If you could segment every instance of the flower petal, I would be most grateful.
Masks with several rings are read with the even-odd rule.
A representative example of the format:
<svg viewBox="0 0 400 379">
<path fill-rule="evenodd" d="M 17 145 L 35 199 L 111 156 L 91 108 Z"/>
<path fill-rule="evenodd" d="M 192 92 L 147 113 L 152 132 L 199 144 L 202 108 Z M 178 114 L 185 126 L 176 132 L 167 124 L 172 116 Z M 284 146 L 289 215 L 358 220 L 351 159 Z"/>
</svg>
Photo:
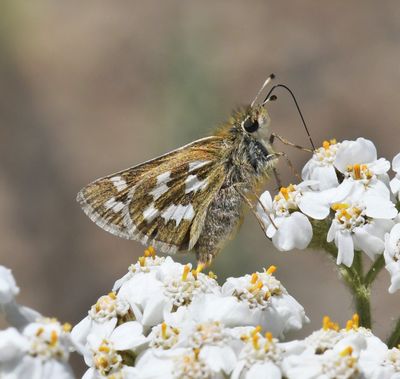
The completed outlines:
<svg viewBox="0 0 400 379">
<path fill-rule="evenodd" d="M 364 251 L 373 261 L 376 256 L 382 253 L 384 249 L 384 242 L 380 239 L 367 232 L 363 228 L 359 227 L 354 229 L 353 239 L 354 243 L 356 249 Z"/>
<path fill-rule="evenodd" d="M 335 237 L 336 241 L 335 241 L 338 248 L 337 264 L 343 264 L 349 267 L 351 266 L 353 261 L 354 255 L 354 245 L 352 236 L 349 232 L 345 231 L 346 232 L 341 232 L 337 233 Z"/>
<path fill-rule="evenodd" d="M 311 187 L 315 190 L 324 190 L 332 188 L 337 187 L 339 183 L 335 170 L 334 166 L 314 166 L 312 161 L 310 160 L 304 167 L 302 171 L 302 176 L 303 180 L 313 180 L 319 183 Z"/>
<path fill-rule="evenodd" d="M 20 356 L 29 349 L 29 344 L 28 340 L 15 329 L 10 327 L 10 328 L 0 331 L 0 362 L 4 363 L 10 360 L 15 359 Z"/>
<path fill-rule="evenodd" d="M 369 140 L 360 137 L 355 141 L 343 141 L 340 146 L 338 150 L 334 164 L 337 169 L 341 172 L 344 173 L 349 165 L 359 164 L 363 163 L 374 162 L 377 158 L 377 152 L 375 147 L 373 143 Z"/>
<path fill-rule="evenodd" d="M 142 334 L 143 328 L 141 324 L 135 321 L 131 321 L 122 324 L 116 328 L 111 334 L 110 339 L 114 344 L 115 348 L 118 350 L 125 350 L 132 349 L 145 343 L 147 338 Z"/>
<path fill-rule="evenodd" d="M 390 162 L 388 161 L 384 158 L 379 158 L 379 159 L 373 162 L 369 165 L 369 167 L 375 175 L 381 175 L 386 173 L 390 168 Z"/>
<path fill-rule="evenodd" d="M 304 249 L 308 246 L 311 241 L 312 237 L 312 227 L 310 222 L 307 217 L 303 214 L 299 212 L 293 212 L 290 216 L 279 219 L 282 221 L 279 224 L 278 229 L 272 239 L 275 246 L 281 251 L 287 251 L 291 250 L 295 248 L 300 249 Z"/>
<path fill-rule="evenodd" d="M 394 194 L 398 194 L 400 190 L 400 177 L 396 175 L 390 182 L 390 186 L 391 190 Z"/>
<path fill-rule="evenodd" d="M 366 207 L 366 215 L 373 218 L 382 219 L 393 219 L 398 213 L 395 206 L 390 200 L 377 196 L 370 195 L 366 195 L 363 199 L 365 203 Z"/>
<path fill-rule="evenodd" d="M 330 211 L 329 203 L 322 193 L 318 192 L 304 192 L 301 198 L 298 203 L 299 208 L 303 213 L 312 218 L 318 220 L 322 220 L 328 216 Z"/>
<path fill-rule="evenodd" d="M 19 288 L 17 287 L 16 282 L 12 274 L 11 270 L 5 267 L 0 265 L 0 304 L 3 304 L 12 301 L 19 292 Z"/>
<path fill-rule="evenodd" d="M 398 172 L 400 171 L 400 153 L 398 154 L 393 158 L 392 163 L 392 167 L 393 171 Z"/>
<path fill-rule="evenodd" d="M 210 369 L 215 372 L 222 372 L 228 375 L 233 371 L 237 362 L 237 358 L 232 348 L 228 346 L 215 346 L 207 345 L 201 348 L 200 354 L 200 358 L 204 359 Z"/>
<path fill-rule="evenodd" d="M 263 363 L 257 363 L 252 366 L 251 367 L 248 371 L 246 377 L 246 379 L 256 378 L 271 379 L 281 379 L 282 377 L 280 369 L 274 363 L 270 362 L 267 362 Z"/>
</svg>

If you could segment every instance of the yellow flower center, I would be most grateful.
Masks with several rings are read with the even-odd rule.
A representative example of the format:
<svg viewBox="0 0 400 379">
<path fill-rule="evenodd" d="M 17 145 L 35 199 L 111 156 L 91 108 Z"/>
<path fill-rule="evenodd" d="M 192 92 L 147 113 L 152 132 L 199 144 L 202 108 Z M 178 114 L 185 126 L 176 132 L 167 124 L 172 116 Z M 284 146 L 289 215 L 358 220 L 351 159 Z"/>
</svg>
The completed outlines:
<svg viewBox="0 0 400 379">
<path fill-rule="evenodd" d="M 355 180 L 367 179 L 367 180 L 371 179 L 373 175 L 366 164 L 353 164 L 355 165 L 351 165 L 347 166 L 347 170 L 348 174 L 352 175 Z"/>
<path fill-rule="evenodd" d="M 277 267 L 273 265 L 272 265 L 266 270 L 266 274 L 271 275 L 277 270 Z"/>
<path fill-rule="evenodd" d="M 191 270 L 191 269 L 190 265 L 185 265 L 184 268 L 181 279 L 182 281 L 186 281 L 189 273 Z"/>
<path fill-rule="evenodd" d="M 332 321 L 329 316 L 324 316 L 322 322 L 322 327 L 324 331 L 332 330 L 337 331 L 339 331 L 340 327 L 339 327 L 338 323 Z"/>
<path fill-rule="evenodd" d="M 350 346 L 347 347 L 340 352 L 340 356 L 344 357 L 349 356 L 351 356 L 353 352 L 353 348 Z"/>
<path fill-rule="evenodd" d="M 150 257 L 154 258 L 155 256 L 155 249 L 151 246 L 150 246 L 145 250 L 144 255 L 146 257 Z"/>
<path fill-rule="evenodd" d="M 140 256 L 138 260 L 141 267 L 144 267 L 146 264 L 146 257 L 144 256 Z"/>
<path fill-rule="evenodd" d="M 347 321 L 346 326 L 346 330 L 349 331 L 353 329 L 356 330 L 359 328 L 359 316 L 356 312 L 352 317 L 352 319 Z"/>
</svg>

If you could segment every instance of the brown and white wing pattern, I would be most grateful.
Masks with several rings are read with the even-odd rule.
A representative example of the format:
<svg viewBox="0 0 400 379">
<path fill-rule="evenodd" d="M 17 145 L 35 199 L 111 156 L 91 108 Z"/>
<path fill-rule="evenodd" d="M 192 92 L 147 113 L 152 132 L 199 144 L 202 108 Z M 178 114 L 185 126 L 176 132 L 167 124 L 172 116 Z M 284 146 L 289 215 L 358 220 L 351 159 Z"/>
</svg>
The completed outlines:
<svg viewBox="0 0 400 379">
<path fill-rule="evenodd" d="M 226 143 L 222 137 L 213 136 L 201 139 L 165 155 L 131 168 L 97 180 L 85 187 L 78 193 L 77 200 L 81 205 L 84 211 L 98 226 L 111 233 L 120 237 L 137 240 L 146 245 L 152 245 L 163 252 L 171 254 L 183 250 L 191 249 L 199 236 L 208 206 L 222 186 L 225 176 L 225 167 L 221 159 L 221 153 Z"/>
</svg>

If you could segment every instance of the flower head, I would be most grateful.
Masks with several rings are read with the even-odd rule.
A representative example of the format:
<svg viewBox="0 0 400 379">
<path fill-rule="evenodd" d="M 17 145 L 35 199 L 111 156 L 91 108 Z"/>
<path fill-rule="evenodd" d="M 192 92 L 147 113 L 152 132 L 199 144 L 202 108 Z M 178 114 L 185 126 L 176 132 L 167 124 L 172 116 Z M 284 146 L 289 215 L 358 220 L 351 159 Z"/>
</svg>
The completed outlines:
<svg viewBox="0 0 400 379">
<path fill-rule="evenodd" d="M 307 247 L 312 238 L 312 227 L 310 222 L 306 216 L 299 211 L 303 198 L 303 194 L 300 186 L 296 186 L 290 185 L 289 187 L 281 188 L 280 192 L 275 197 L 273 202 L 269 191 L 265 191 L 260 198 L 260 204 L 257 205 L 257 211 L 265 225 L 267 237 L 272 238 L 273 243 L 279 250 L 286 251 L 295 248 L 303 249 Z"/>
<path fill-rule="evenodd" d="M 335 214 L 326 238 L 328 242 L 335 241 L 338 251 L 337 264 L 343 264 L 350 267 L 352 265 L 355 249 L 364 251 L 372 260 L 377 255 L 382 253 L 384 248 L 383 236 L 385 232 L 389 230 L 393 224 L 391 220 L 396 216 L 397 212 L 393 204 L 389 201 L 379 197 L 373 196 L 366 196 L 358 201 L 353 201 L 350 199 L 341 203 L 336 203 L 331 206 Z"/>
<path fill-rule="evenodd" d="M 277 279 L 272 275 L 276 269 L 275 265 L 261 273 L 257 272 L 237 278 L 228 278 L 222 289 L 224 297 L 221 302 L 221 305 L 225 298 L 227 303 L 229 303 L 232 309 L 224 320 L 224 324 L 232 326 L 246 325 L 261 326 L 279 337 L 290 330 L 296 330 L 301 328 L 304 323 L 309 322 L 303 308 L 294 298 L 289 295 L 287 291 Z M 233 313 L 242 321 L 235 320 Z"/>
<path fill-rule="evenodd" d="M 181 356 L 176 357 L 173 372 L 173 376 L 178 379 L 210 379 L 212 375 L 212 372 L 205 361 L 200 357 L 200 349 L 196 348 L 191 351 Z"/>
<path fill-rule="evenodd" d="M 19 293 L 19 289 L 13 276 L 11 270 L 5 267 L 0 265 L 0 305 L 13 301 L 15 297 Z"/>
<path fill-rule="evenodd" d="M 43 318 L 33 323 L 26 325 L 21 334 L 16 328 L 10 328 L 0 332 L 0 377 L 9 378 L 25 378 L 29 373 L 29 377 L 42 378 L 49 378 L 54 377 L 68 379 L 75 378 L 67 361 L 73 348 L 69 336 L 70 324 L 61 325 L 56 319 Z"/>
<path fill-rule="evenodd" d="M 389 292 L 392 293 L 400 289 L 400 224 L 395 224 L 391 231 L 385 235 L 385 245 L 384 256 L 387 270 L 390 274 L 391 278 L 391 284 L 389 288 Z"/>
<path fill-rule="evenodd" d="M 165 350 L 170 349 L 176 345 L 179 341 L 180 333 L 180 329 L 177 327 L 168 326 L 166 322 L 164 322 L 154 327 L 153 327 L 152 331 L 149 336 L 150 341 L 149 346 L 152 348 L 160 348 Z"/>
<path fill-rule="evenodd" d="M 396 174 L 394 178 L 390 181 L 390 187 L 393 193 L 397 198 L 397 200 L 400 200 L 399 196 L 400 190 L 400 153 L 393 158 L 392 163 L 392 168 L 393 170 Z"/>
<path fill-rule="evenodd" d="M 333 138 L 333 140 L 323 142 L 322 147 L 316 149 L 311 159 L 307 162 L 302 171 L 302 176 L 303 180 L 311 180 L 316 182 L 313 186 L 313 190 L 324 190 L 335 187 L 339 184 L 335 169 L 334 164 L 338 150 L 341 144 L 336 142 Z"/>
</svg>

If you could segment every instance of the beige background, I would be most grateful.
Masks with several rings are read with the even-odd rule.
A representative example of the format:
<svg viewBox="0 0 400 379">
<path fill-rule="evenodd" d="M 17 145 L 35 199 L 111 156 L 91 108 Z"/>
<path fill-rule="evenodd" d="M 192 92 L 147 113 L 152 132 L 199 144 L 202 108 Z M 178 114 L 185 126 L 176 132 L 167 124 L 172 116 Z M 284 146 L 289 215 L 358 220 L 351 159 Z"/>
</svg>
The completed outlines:
<svg viewBox="0 0 400 379">
<path fill-rule="evenodd" d="M 399 151 L 400 84 L 400 4 L 396 1 L 217 1 L 49 1 L 2 0 L 0 7 L 0 263 L 12 268 L 21 288 L 20 301 L 60 320 L 75 323 L 82 318 L 98 296 L 109 291 L 113 283 L 144 250 L 138 243 L 116 238 L 94 226 L 75 203 L 75 195 L 80 188 L 95 178 L 138 163 L 210 133 L 215 125 L 227 118 L 233 107 L 250 101 L 267 75 L 273 72 L 296 93 L 316 143 L 328 138 L 348 139 L 362 136 L 373 139 L 381 156 L 390 158 Z M 342 323 L 352 314 L 351 299 L 337 279 L 334 265 L 322 253 L 309 251 L 278 253 L 264 237 L 250 213 L 240 233 L 218 258 L 213 268 L 221 279 L 231 275 L 242 275 L 272 264 L 278 265 L 277 276 L 306 309 L 312 322 L 297 337 L 319 327 L 322 316 L 328 314 Z M 270 107 L 274 130 L 299 144 L 308 144 L 290 97 L 281 91 L 280 101 Z M 387 295 L 388 275 L 383 272 L 374 291 L 375 332 L 383 338 L 387 333 L 392 319 L 399 313 L 400 295 Z M 309 156 L 286 148 L 299 170 Z M 280 170 L 286 183 L 294 179 L 286 165 L 281 165 Z"/>
</svg>

